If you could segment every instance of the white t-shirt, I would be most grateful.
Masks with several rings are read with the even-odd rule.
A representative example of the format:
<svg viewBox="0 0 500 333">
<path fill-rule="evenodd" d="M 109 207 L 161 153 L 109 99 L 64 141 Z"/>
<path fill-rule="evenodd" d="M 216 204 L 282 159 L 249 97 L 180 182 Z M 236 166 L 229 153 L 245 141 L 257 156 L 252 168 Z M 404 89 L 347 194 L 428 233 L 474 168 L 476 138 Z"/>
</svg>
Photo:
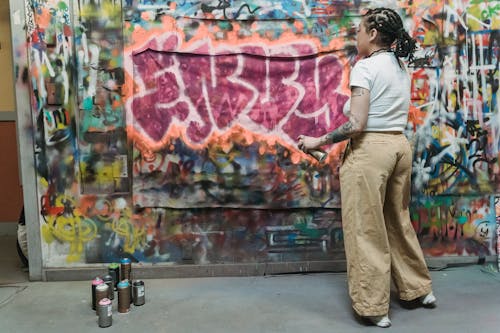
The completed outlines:
<svg viewBox="0 0 500 333">
<path fill-rule="evenodd" d="M 410 78 L 405 68 L 400 67 L 394 54 L 390 52 L 383 52 L 358 61 L 352 69 L 350 77 L 350 87 L 356 86 L 370 90 L 370 104 L 367 124 L 364 131 L 403 131 L 407 123 L 410 98 Z M 344 106 L 344 113 L 350 109 L 350 105 Z"/>
</svg>

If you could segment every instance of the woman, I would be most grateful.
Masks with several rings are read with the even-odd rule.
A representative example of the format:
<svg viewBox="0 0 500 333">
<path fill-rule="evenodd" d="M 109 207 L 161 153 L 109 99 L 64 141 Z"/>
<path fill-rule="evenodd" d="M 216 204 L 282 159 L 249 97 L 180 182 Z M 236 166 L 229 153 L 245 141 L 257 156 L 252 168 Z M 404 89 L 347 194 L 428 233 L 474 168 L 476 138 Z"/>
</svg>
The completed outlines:
<svg viewBox="0 0 500 333">
<path fill-rule="evenodd" d="M 370 9 L 363 17 L 357 32 L 357 49 L 361 58 L 352 69 L 350 80 L 351 95 L 350 104 L 347 108 L 349 120 L 332 132 L 318 138 L 299 135 L 298 147 L 304 151 L 350 139 L 340 171 L 342 214 L 349 289 L 353 307 L 357 314 L 368 319 L 377 326 L 388 327 L 392 324 L 388 315 L 389 309 L 391 277 L 401 299 L 407 301 L 416 300 L 427 306 L 435 306 L 436 299 L 432 293 L 430 276 L 409 215 L 412 155 L 410 144 L 403 134 L 407 121 L 410 98 L 410 80 L 405 68 L 399 57 L 412 57 L 415 47 L 415 42 L 404 29 L 401 18 L 395 11 L 385 8 Z"/>
</svg>

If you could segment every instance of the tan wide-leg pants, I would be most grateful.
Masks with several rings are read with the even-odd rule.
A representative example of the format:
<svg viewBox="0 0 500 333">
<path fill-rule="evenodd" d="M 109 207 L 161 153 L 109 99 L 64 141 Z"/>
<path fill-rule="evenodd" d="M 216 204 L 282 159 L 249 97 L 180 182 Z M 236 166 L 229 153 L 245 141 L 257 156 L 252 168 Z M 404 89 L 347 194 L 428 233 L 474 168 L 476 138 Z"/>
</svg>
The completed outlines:
<svg viewBox="0 0 500 333">
<path fill-rule="evenodd" d="M 350 141 L 340 171 L 343 228 L 347 267 L 349 292 L 355 311 L 362 316 L 375 316 L 387 314 L 389 309 L 391 277 L 402 300 L 412 300 L 431 292 L 431 279 L 417 238 L 411 223 L 409 213 L 412 155 L 410 144 L 403 134 L 371 132 L 366 132 Z"/>
</svg>

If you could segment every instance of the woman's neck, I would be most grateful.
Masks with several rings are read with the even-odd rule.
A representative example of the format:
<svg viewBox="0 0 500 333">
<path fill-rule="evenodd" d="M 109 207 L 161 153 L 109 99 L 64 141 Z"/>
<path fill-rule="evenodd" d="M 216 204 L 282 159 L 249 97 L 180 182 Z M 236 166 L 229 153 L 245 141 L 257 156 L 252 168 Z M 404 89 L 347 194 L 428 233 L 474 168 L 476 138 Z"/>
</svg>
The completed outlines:
<svg viewBox="0 0 500 333">
<path fill-rule="evenodd" d="M 372 57 L 373 56 L 379 53 L 385 52 L 389 52 L 390 50 L 390 48 L 386 47 L 376 47 L 378 48 L 374 48 L 374 50 L 372 50 L 366 58 Z"/>
</svg>

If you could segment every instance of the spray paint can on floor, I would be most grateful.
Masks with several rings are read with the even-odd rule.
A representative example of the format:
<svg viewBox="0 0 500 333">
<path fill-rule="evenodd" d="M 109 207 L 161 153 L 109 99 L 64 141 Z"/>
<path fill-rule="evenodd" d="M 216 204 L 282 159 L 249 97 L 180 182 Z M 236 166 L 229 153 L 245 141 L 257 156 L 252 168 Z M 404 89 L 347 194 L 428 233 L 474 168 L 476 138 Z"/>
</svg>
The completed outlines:
<svg viewBox="0 0 500 333">
<path fill-rule="evenodd" d="M 118 312 L 121 313 L 128 313 L 130 308 L 130 292 L 129 285 L 128 281 L 124 280 L 120 282 L 119 282 L 117 286 L 118 300 Z"/>
<path fill-rule="evenodd" d="M 107 275 L 102 278 L 102 279 L 105 284 L 109 287 L 108 292 L 108 296 L 106 297 L 112 300 L 114 299 L 114 288 L 113 279 L 111 275 Z"/>
<path fill-rule="evenodd" d="M 133 282 L 133 301 L 135 306 L 140 306 L 144 304 L 145 304 L 145 286 L 144 282 L 140 280 L 137 280 Z"/>
<path fill-rule="evenodd" d="M 111 263 L 108 267 L 108 273 L 113 279 L 113 289 L 116 290 L 117 288 L 117 284 L 121 281 L 120 276 L 120 265 L 117 263 Z"/>
<path fill-rule="evenodd" d="M 131 280 L 131 260 L 128 258 L 124 258 L 122 259 L 121 260 L 121 267 L 120 278 L 122 281 L 125 280 Z"/>
<path fill-rule="evenodd" d="M 102 283 L 96 286 L 96 304 L 99 304 L 100 301 L 105 298 L 108 298 L 109 290 L 108 284 Z M 97 313 L 97 308 L 96 310 L 96 315 Z"/>
<path fill-rule="evenodd" d="M 103 328 L 108 327 L 112 325 L 112 301 L 107 298 L 103 298 L 105 299 L 100 300 L 97 306 L 98 322 L 99 327 Z"/>
<path fill-rule="evenodd" d="M 92 300 L 92 309 L 95 310 L 96 310 L 96 287 L 104 282 L 103 281 L 101 278 L 97 277 L 92 280 L 91 290 Z"/>
<path fill-rule="evenodd" d="M 133 302 L 132 282 L 131 280 L 127 280 L 129 284 L 129 294 L 130 304 L 134 303 Z"/>
</svg>

